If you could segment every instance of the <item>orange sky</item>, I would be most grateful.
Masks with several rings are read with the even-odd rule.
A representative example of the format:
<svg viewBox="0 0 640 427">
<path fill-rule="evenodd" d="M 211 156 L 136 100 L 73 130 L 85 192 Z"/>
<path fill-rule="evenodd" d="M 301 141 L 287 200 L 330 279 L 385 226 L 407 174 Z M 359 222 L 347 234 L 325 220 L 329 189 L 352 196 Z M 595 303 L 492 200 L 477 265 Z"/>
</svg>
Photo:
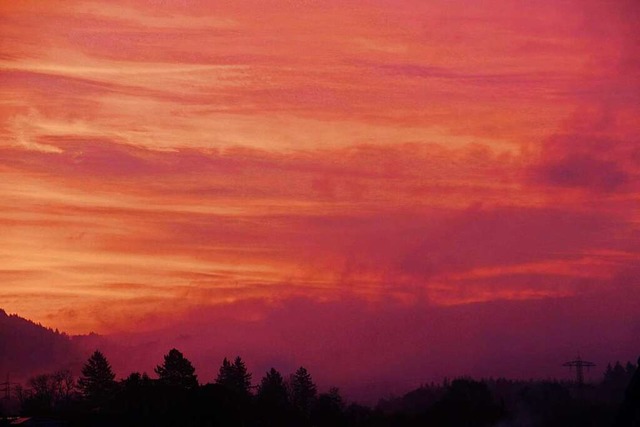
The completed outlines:
<svg viewBox="0 0 640 427">
<path fill-rule="evenodd" d="M 377 308 L 388 304 L 447 306 L 498 300 L 560 299 L 570 306 L 572 295 L 622 294 L 637 286 L 640 268 L 640 151 L 637 134 L 640 122 L 640 8 L 633 0 L 501 1 L 424 0 L 108 1 L 22 1 L 0 1 L 0 308 L 73 333 L 125 331 L 132 327 L 152 327 L 201 308 L 219 309 L 246 301 L 261 301 L 263 309 L 298 296 L 325 303 L 353 297 Z"/>
</svg>

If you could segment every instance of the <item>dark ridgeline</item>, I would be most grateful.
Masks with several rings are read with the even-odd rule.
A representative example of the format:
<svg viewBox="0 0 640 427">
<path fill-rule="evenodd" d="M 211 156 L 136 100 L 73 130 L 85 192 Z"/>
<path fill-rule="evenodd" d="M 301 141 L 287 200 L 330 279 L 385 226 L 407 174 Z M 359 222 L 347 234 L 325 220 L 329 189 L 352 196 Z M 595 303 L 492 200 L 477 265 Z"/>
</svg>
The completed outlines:
<svg viewBox="0 0 640 427">
<path fill-rule="evenodd" d="M 424 385 L 400 397 L 383 399 L 373 408 L 355 404 L 346 404 L 336 387 L 320 394 L 307 368 L 301 367 L 287 378 L 272 367 L 253 388 L 251 377 L 242 358 L 224 359 L 214 382 L 200 385 L 193 365 L 180 351 L 172 348 L 155 370 L 156 380 L 138 371 L 117 382 L 106 356 L 96 350 L 86 362 L 77 383 L 69 370 L 35 376 L 27 383 L 27 387 L 17 386 L 10 392 L 11 398 L 0 400 L 0 427 L 11 425 L 11 419 L 2 416 L 19 415 L 31 418 L 26 425 L 111 427 L 116 426 L 172 426 L 311 427 L 390 427 L 394 426 L 491 427 L 542 427 L 593 426 L 640 427 L 640 373 L 633 363 L 609 365 L 601 381 L 594 383 L 581 383 L 549 381 L 524 381 L 460 378 L 440 384 Z M 9 402 L 18 402 L 20 407 L 11 406 Z"/>
<path fill-rule="evenodd" d="M 82 365 L 84 357 L 81 342 L 84 337 L 74 337 L 15 315 L 8 315 L 4 310 L 0 308 L 0 370 L 0 381 L 4 381 L 6 373 L 10 373 L 13 380 L 24 380 L 34 373 L 44 370 L 53 370 L 67 369 L 78 370 Z M 4 369 L 11 370 L 5 373 Z"/>
</svg>

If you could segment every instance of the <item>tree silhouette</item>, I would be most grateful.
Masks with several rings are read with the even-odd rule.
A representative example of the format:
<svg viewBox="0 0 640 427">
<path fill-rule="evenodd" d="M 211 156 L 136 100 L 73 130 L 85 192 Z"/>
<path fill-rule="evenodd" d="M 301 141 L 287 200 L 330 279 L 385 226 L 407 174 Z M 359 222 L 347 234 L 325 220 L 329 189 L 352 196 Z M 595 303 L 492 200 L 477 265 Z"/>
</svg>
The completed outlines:
<svg viewBox="0 0 640 427">
<path fill-rule="evenodd" d="M 626 373 L 629 378 L 633 377 L 634 374 L 636 369 L 636 365 L 635 365 L 631 362 L 629 360 L 625 366 L 625 369 Z"/>
<path fill-rule="evenodd" d="M 343 424 L 343 420 L 344 402 L 337 387 L 331 387 L 328 393 L 321 393 L 318 397 L 314 412 L 314 418 L 318 426 L 330 426 L 335 427 Z"/>
<path fill-rule="evenodd" d="M 243 395 L 250 395 L 251 379 L 252 375 L 248 372 L 245 364 L 239 356 L 232 363 L 225 357 L 219 370 L 218 376 L 216 380 L 216 383 L 236 392 Z"/>
<path fill-rule="evenodd" d="M 28 384 L 32 391 L 31 409 L 34 409 L 40 412 L 49 410 L 52 408 L 55 395 L 55 387 L 52 376 L 48 374 L 40 374 L 30 378 Z"/>
<path fill-rule="evenodd" d="M 288 400 L 286 385 L 282 376 L 276 369 L 271 368 L 262 379 L 258 387 L 258 398 L 261 400 L 273 405 L 283 406 L 287 404 Z"/>
<path fill-rule="evenodd" d="M 466 378 L 460 378 L 451 382 L 442 398 L 432 407 L 429 416 L 430 424 L 446 426 L 494 426 L 503 415 L 500 406 L 495 403 L 491 392 L 486 383 Z"/>
<path fill-rule="evenodd" d="M 295 408 L 301 412 L 308 415 L 309 414 L 315 400 L 317 393 L 317 388 L 313 381 L 311 376 L 305 367 L 301 367 L 292 375 L 290 385 L 291 401 Z"/>
<path fill-rule="evenodd" d="M 56 391 L 57 399 L 64 401 L 70 401 L 75 391 L 75 382 L 72 374 L 70 370 L 66 369 L 65 370 L 61 370 L 54 373 L 53 376 L 54 383 L 56 387 Z"/>
<path fill-rule="evenodd" d="M 78 381 L 78 386 L 85 398 L 95 404 L 101 404 L 108 398 L 113 391 L 116 385 L 115 376 L 110 365 L 105 357 L 100 351 L 96 350 L 90 357 L 82 369 L 82 374 Z"/>
<path fill-rule="evenodd" d="M 174 348 L 169 351 L 169 353 L 165 355 L 163 364 L 156 367 L 155 371 L 158 375 L 161 384 L 186 388 L 194 388 L 198 386 L 197 376 L 195 374 L 195 369 L 189 360 L 185 358 L 181 352 Z"/>
<path fill-rule="evenodd" d="M 322 400 L 324 403 L 338 411 L 342 411 L 344 408 L 344 402 L 342 397 L 337 387 L 331 387 L 328 393 L 323 393 L 319 396 L 319 400 Z"/>
<path fill-rule="evenodd" d="M 289 424 L 288 421 L 290 414 L 290 410 L 286 384 L 281 374 L 276 369 L 272 368 L 265 374 L 258 386 L 257 395 L 257 407 L 262 415 L 264 426 L 285 426 Z"/>
<path fill-rule="evenodd" d="M 140 372 L 132 372 L 126 379 L 122 380 L 122 384 L 126 387 L 135 387 L 148 386 L 152 384 L 152 382 L 147 373 L 140 374 Z"/>
<path fill-rule="evenodd" d="M 624 399 L 614 422 L 614 427 L 635 427 L 640 425 L 640 357 L 638 360 L 638 368 L 634 370 L 635 366 L 630 362 L 627 364 L 626 371 L 633 369 L 629 383 L 626 389 Z"/>
</svg>

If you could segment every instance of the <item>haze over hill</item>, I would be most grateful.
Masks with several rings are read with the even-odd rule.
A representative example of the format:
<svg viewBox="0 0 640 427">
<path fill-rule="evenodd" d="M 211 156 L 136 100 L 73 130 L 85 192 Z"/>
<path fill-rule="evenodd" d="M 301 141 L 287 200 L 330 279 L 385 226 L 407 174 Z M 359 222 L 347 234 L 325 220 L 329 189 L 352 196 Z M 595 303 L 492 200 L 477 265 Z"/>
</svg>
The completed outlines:
<svg viewBox="0 0 640 427">
<path fill-rule="evenodd" d="M 9 315 L 0 307 L 0 378 L 4 379 L 6 374 L 10 375 L 11 381 L 23 381 L 30 376 L 39 373 L 63 369 L 69 369 L 77 373 L 84 362 L 90 348 L 104 344 L 104 339 L 95 334 L 72 336 L 54 329 L 49 328 L 14 314 Z"/>
<path fill-rule="evenodd" d="M 572 374 L 560 364 L 579 353 L 599 365 L 587 374 L 587 381 L 600 379 L 607 362 L 618 360 L 634 360 L 637 356 L 637 329 L 639 324 L 640 302 L 637 292 L 630 292 L 624 300 L 614 295 L 601 294 L 598 298 L 575 298 L 571 310 L 567 310 L 563 301 L 554 299 L 481 303 L 450 307 L 389 302 L 382 306 L 351 298 L 324 303 L 305 299 L 291 299 L 275 307 L 260 301 L 239 302 L 222 309 L 202 308 L 164 323 L 136 325 L 135 329 L 106 336 L 72 337 L 44 328 L 17 316 L 2 315 L 0 323 L 0 376 L 9 370 L 26 374 L 69 367 L 76 372 L 91 351 L 100 348 L 108 357 L 119 379 L 134 371 L 145 372 L 155 378 L 153 370 L 170 348 L 178 348 L 192 361 L 201 384 L 213 381 L 223 358 L 241 355 L 256 379 L 273 366 L 287 375 L 303 364 L 311 372 L 322 389 L 338 385 L 347 398 L 370 403 L 390 394 L 400 394 L 426 383 L 461 376 L 525 379 L 532 378 L 571 378 Z M 446 326 L 453 318 L 456 328 Z M 591 326 L 587 329 L 580 327 L 585 321 Z M 605 307 L 618 307 L 615 313 Z"/>
</svg>

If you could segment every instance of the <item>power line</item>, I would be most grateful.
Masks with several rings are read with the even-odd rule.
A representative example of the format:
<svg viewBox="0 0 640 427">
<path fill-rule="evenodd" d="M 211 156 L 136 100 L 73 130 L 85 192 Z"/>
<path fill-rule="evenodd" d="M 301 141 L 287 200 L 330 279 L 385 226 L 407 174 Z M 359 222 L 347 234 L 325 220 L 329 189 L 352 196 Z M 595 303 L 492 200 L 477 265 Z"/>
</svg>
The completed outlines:
<svg viewBox="0 0 640 427">
<path fill-rule="evenodd" d="M 581 388 L 584 384 L 584 368 L 590 369 L 592 367 L 596 366 L 595 363 L 587 361 L 582 360 L 579 354 L 576 359 L 566 362 L 561 366 L 569 367 L 570 369 L 574 367 L 576 368 L 576 384 Z"/>
</svg>

